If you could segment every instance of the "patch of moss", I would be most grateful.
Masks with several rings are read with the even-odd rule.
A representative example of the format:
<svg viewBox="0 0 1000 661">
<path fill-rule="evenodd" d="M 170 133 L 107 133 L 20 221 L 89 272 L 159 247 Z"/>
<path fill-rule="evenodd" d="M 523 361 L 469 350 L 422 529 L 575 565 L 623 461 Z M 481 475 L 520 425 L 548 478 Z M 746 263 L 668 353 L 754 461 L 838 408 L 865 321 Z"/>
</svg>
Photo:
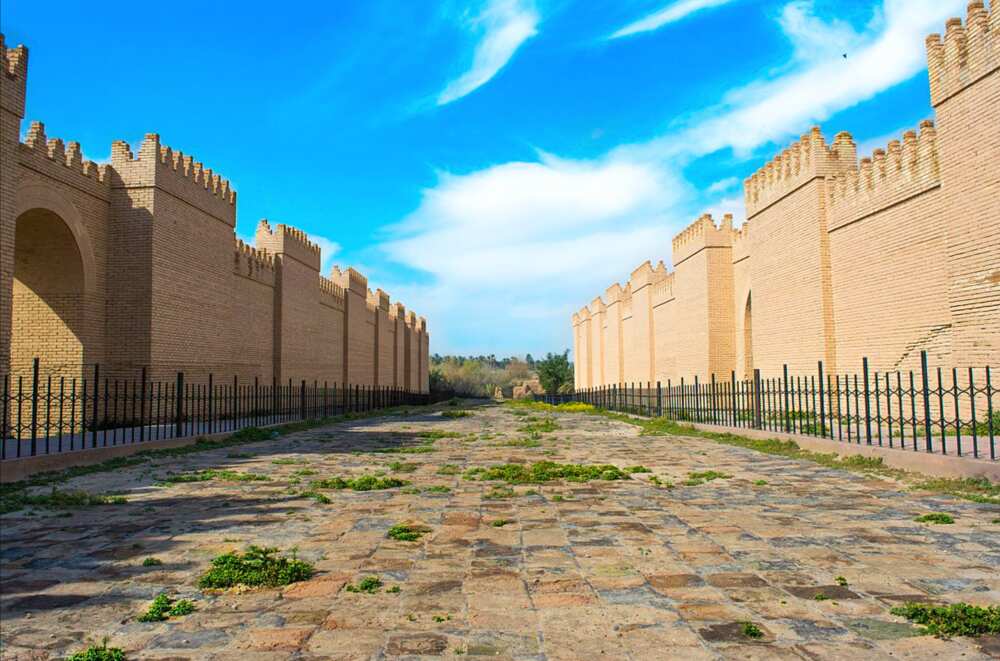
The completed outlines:
<svg viewBox="0 0 1000 661">
<path fill-rule="evenodd" d="M 394 461 L 387 466 L 391 471 L 396 472 L 411 473 L 417 470 L 421 464 L 417 463 L 411 463 L 396 461 Z"/>
<path fill-rule="evenodd" d="M 729 479 L 733 476 L 717 471 L 709 470 L 708 471 L 696 472 L 690 472 L 687 479 L 683 484 L 687 486 L 694 486 L 713 481 L 717 479 Z"/>
<path fill-rule="evenodd" d="M 142 561 L 142 566 L 146 567 L 155 566 L 159 566 L 163 564 L 162 560 L 154 557 L 147 557 Z"/>
<path fill-rule="evenodd" d="M 497 519 L 491 522 L 491 526 L 500 528 L 514 522 L 507 519 L 500 518 L 502 519 Z"/>
</svg>

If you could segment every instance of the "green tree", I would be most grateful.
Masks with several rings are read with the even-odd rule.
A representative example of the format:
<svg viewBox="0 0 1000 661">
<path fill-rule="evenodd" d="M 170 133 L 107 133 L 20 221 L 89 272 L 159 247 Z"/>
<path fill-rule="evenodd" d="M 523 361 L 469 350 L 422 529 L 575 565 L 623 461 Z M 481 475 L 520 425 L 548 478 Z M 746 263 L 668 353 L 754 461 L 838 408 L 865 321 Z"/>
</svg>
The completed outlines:
<svg viewBox="0 0 1000 661">
<path fill-rule="evenodd" d="M 574 369 L 568 358 L 569 349 L 561 354 L 548 353 L 545 359 L 534 362 L 540 382 L 547 393 L 565 392 L 566 385 L 572 386 L 574 378 Z"/>
</svg>

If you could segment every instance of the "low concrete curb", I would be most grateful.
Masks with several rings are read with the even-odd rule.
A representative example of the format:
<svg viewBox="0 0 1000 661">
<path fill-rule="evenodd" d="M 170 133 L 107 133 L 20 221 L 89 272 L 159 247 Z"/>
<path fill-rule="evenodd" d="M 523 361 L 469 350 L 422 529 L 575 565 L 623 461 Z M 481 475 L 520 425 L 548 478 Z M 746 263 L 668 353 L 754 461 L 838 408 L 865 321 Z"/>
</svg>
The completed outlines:
<svg viewBox="0 0 1000 661">
<path fill-rule="evenodd" d="M 176 448 L 194 444 L 200 439 L 219 440 L 232 435 L 235 431 L 218 432 L 218 433 L 148 441 L 143 442 L 96 448 L 7 460 L 0 462 L 0 484 L 20 481 L 39 473 L 64 470 L 76 467 L 93 465 L 115 458 L 128 456 L 149 450 Z M 287 423 L 278 423 L 273 425 L 260 425 L 262 429 L 280 426 Z"/>
<path fill-rule="evenodd" d="M 881 457 L 886 466 L 938 477 L 961 478 L 985 478 L 1000 483 L 1000 462 L 978 459 L 966 456 L 960 457 L 884 447 L 853 444 L 806 435 L 696 423 L 689 423 L 697 429 L 705 432 L 727 433 L 757 440 L 774 439 L 793 441 L 803 449 L 818 452 L 833 453 L 843 456 L 861 455 L 867 457 Z"/>
</svg>

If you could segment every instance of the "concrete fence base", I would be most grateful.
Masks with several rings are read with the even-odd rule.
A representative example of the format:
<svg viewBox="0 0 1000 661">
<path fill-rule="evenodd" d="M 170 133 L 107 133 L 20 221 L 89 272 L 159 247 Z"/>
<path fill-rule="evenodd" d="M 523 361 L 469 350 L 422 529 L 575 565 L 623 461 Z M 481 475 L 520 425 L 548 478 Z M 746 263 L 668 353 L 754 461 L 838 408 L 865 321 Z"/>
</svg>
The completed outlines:
<svg viewBox="0 0 1000 661">
<path fill-rule="evenodd" d="M 945 455 L 863 444 L 851 444 L 830 439 L 798 434 L 696 423 L 689 423 L 696 429 L 707 432 L 726 433 L 758 440 L 775 439 L 794 442 L 804 450 L 836 454 L 844 457 L 857 455 L 882 458 L 884 464 L 890 467 L 938 477 L 961 478 L 986 478 L 994 482 L 1000 482 L 1000 463 L 966 456 Z"/>
</svg>

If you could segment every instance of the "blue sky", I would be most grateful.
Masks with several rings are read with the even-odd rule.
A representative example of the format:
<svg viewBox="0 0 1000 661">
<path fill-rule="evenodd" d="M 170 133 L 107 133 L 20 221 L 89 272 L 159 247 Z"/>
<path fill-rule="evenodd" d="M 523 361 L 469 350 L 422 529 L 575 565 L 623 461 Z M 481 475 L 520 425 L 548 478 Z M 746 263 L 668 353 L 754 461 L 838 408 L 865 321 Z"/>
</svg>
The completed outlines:
<svg viewBox="0 0 1000 661">
<path fill-rule="evenodd" d="M 238 234 L 248 237 L 261 217 L 301 227 L 322 244 L 325 264 L 353 265 L 402 303 L 428 318 L 433 352 L 539 354 L 571 346 L 569 315 L 646 259 L 669 261 L 671 237 L 705 210 L 743 217 L 742 180 L 816 122 L 829 138 L 839 130 L 852 131 L 862 156 L 930 116 L 923 38 L 964 12 L 965 0 L 419 0 L 218 3 L 52 2 L 5 0 L 0 19 L 8 44 L 25 43 L 31 48 L 27 118 L 45 121 L 48 136 L 80 141 L 87 158 L 107 159 L 113 139 L 137 142 L 149 131 L 230 179 L 238 192 Z"/>
</svg>

